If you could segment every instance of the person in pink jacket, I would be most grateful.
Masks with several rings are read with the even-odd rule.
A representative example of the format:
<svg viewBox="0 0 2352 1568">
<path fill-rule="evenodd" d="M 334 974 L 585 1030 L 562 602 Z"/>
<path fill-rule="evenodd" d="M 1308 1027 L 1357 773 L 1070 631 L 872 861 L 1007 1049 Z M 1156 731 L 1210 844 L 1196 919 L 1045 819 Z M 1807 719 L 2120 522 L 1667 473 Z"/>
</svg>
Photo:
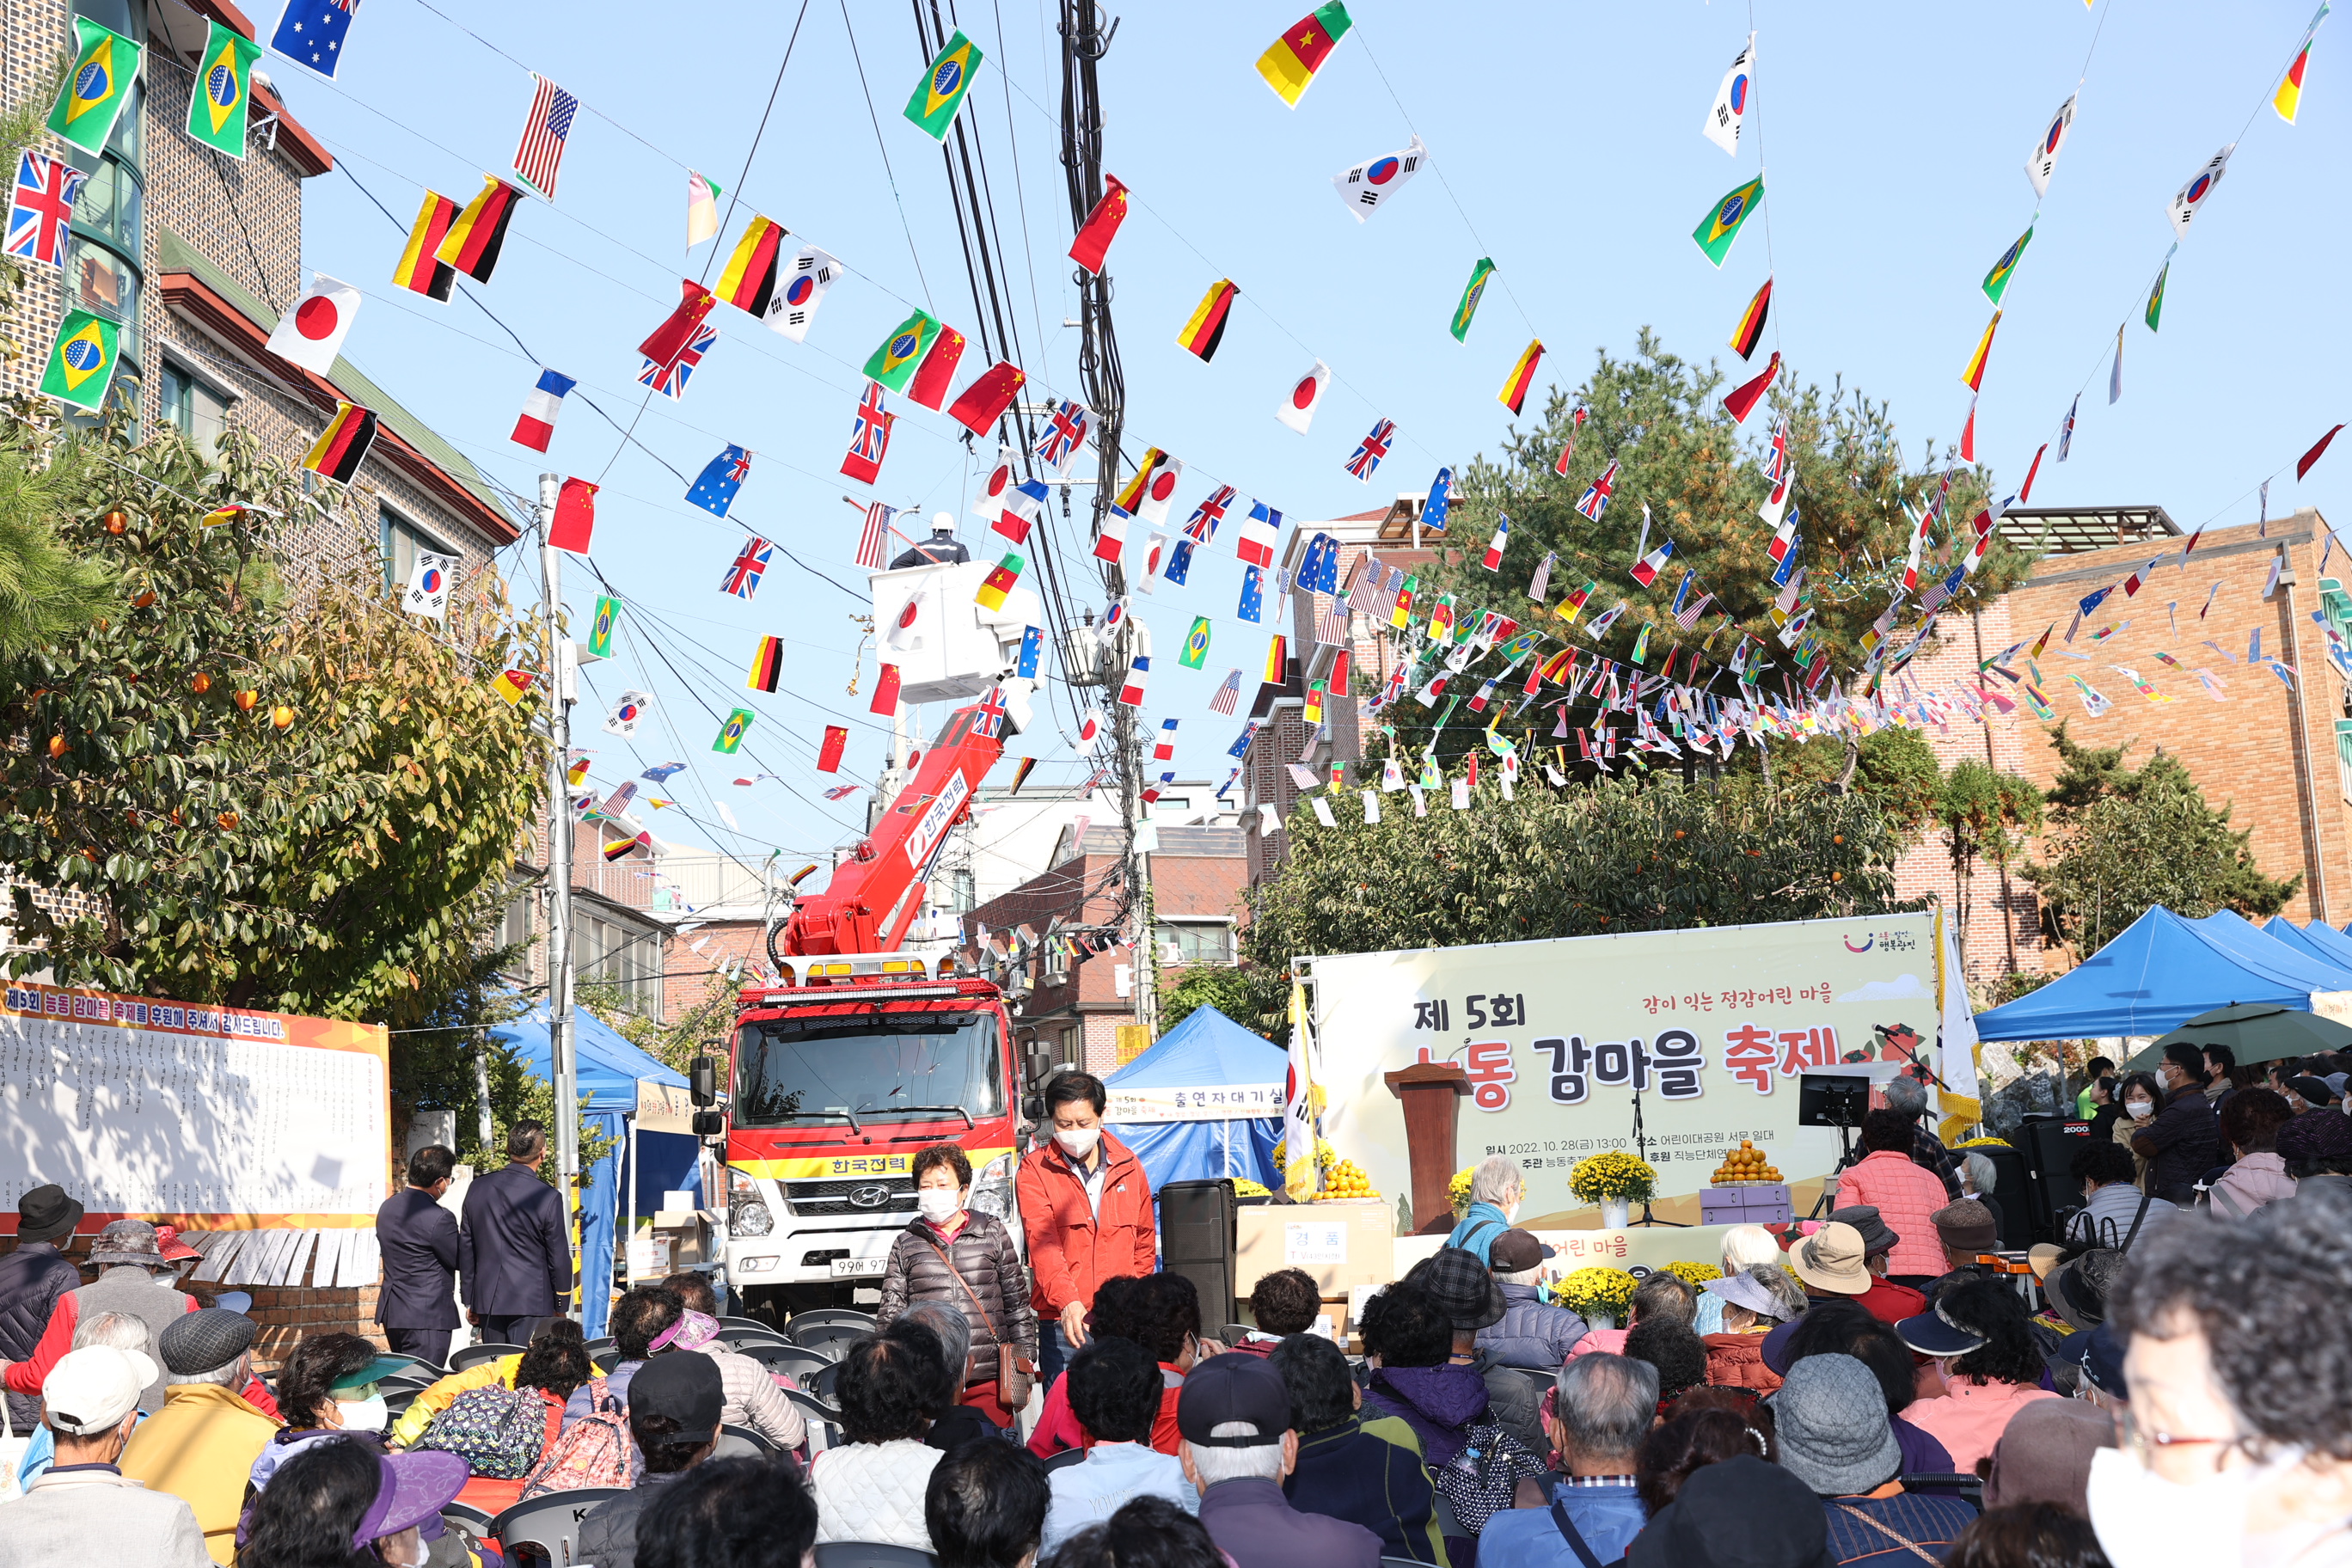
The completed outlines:
<svg viewBox="0 0 2352 1568">
<path fill-rule="evenodd" d="M 2236 1154 L 2235 1162 L 2210 1187 L 2208 1203 L 2213 1215 L 2239 1221 L 2270 1202 L 2295 1196 L 2298 1184 L 2276 1151 L 2278 1131 L 2296 1115 L 2284 1097 L 2268 1089 L 2248 1089 L 2234 1094 L 2221 1111 L 2220 1132 L 2225 1145 Z"/>
<path fill-rule="evenodd" d="M 1930 1216 L 1946 1205 L 1946 1192 L 1940 1178 L 1911 1160 L 1914 1121 L 1897 1110 L 1880 1108 L 1865 1114 L 1861 1131 L 1864 1157 L 1839 1179 L 1838 1205 L 1873 1206 L 1899 1238 L 1889 1258 L 1887 1277 L 1913 1289 L 1944 1272 L 1946 1265 Z"/>
<path fill-rule="evenodd" d="M 2024 1404 L 2060 1396 L 2039 1386 L 2045 1366 L 2022 1301 L 2006 1279 L 1990 1277 L 1952 1284 L 1940 1294 L 1933 1310 L 1895 1324 L 1896 1334 L 1915 1352 L 1930 1357 L 1945 1390 L 1943 1396 L 1919 1398 L 1903 1411 L 1904 1418 L 1941 1443 L 1950 1456 L 1954 1472 L 1971 1474 L 1979 1459 L 1990 1457 L 2011 1419 Z"/>
</svg>

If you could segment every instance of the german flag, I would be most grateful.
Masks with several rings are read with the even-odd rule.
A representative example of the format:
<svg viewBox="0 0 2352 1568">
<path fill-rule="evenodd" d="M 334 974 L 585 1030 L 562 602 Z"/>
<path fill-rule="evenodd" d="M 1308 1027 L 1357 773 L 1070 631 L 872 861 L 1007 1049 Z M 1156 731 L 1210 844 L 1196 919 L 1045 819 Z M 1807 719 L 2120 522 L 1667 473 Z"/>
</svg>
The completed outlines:
<svg viewBox="0 0 2352 1568">
<path fill-rule="evenodd" d="M 1515 416 L 1519 414 L 1543 353 L 1544 347 L 1538 339 L 1531 342 L 1517 362 L 1498 395 L 1498 398 Z"/>
<path fill-rule="evenodd" d="M 966 344 L 966 336 L 954 329 L 942 325 L 908 388 L 907 395 L 913 401 L 934 410 L 940 409 Z"/>
<path fill-rule="evenodd" d="M 302 460 L 301 467 L 341 484 L 349 485 L 356 476 L 376 436 L 379 422 L 376 413 L 346 402 L 340 403 L 335 415 Z"/>
<path fill-rule="evenodd" d="M 782 243 L 789 232 L 763 216 L 754 216 L 723 269 L 717 297 L 755 316 L 763 316 L 773 297 Z"/>
<path fill-rule="evenodd" d="M 772 636 L 761 637 L 750 667 L 747 685 L 750 689 L 769 693 L 776 692 L 780 677 L 783 647 L 781 638 Z"/>
<path fill-rule="evenodd" d="M 1973 392 L 1981 392 L 1981 383 L 1994 338 L 2002 312 L 1997 309 L 1969 361 L 1962 378 Z"/>
<path fill-rule="evenodd" d="M 450 224 L 435 253 L 436 259 L 468 275 L 478 282 L 488 283 L 499 259 L 509 222 L 522 195 L 518 188 L 492 175 L 486 175 L 484 187 Z"/>
<path fill-rule="evenodd" d="M 1286 680 L 1287 661 L 1286 640 L 1284 635 L 1278 633 L 1274 635 L 1269 644 L 1265 667 L 1261 679 L 1266 685 L 1280 685 Z"/>
<path fill-rule="evenodd" d="M 1211 287 L 1180 333 L 1177 341 L 1180 345 L 1206 363 L 1211 362 L 1221 342 L 1232 304 L 1239 290 L 1230 279 L 1221 279 Z"/>
<path fill-rule="evenodd" d="M 1729 343 L 1744 360 L 1751 358 L 1758 346 L 1768 318 L 1773 280 L 1769 276 L 1746 309 Z"/>
<path fill-rule="evenodd" d="M 427 190 L 393 280 L 398 286 L 446 303 L 451 296 L 455 269 L 439 260 L 436 254 L 458 212 L 454 200 Z"/>
<path fill-rule="evenodd" d="M 1015 795 L 1035 766 L 1038 759 L 1034 756 L 1020 758 L 1015 773 L 1006 792 L 1008 795 Z"/>
<path fill-rule="evenodd" d="M 606 842 L 603 847 L 603 856 L 606 862 L 616 861 L 643 847 L 650 854 L 653 841 L 649 831 L 640 833 L 633 837 L 617 839 Z"/>
</svg>

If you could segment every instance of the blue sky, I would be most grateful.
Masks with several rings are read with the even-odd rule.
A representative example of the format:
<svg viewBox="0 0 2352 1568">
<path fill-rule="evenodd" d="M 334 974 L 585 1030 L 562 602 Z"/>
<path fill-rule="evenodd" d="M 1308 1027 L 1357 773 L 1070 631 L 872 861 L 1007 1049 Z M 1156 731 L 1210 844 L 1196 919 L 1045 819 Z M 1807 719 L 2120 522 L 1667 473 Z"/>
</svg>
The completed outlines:
<svg viewBox="0 0 2352 1568">
<path fill-rule="evenodd" d="M 1538 386 L 1580 381 L 1597 348 L 1625 353 L 1646 324 L 1675 353 L 1738 366 L 1725 341 L 1767 272 L 1776 280 L 1769 337 L 1800 375 L 1886 399 L 1911 453 L 1957 437 L 1969 401 L 1959 375 L 1991 310 L 1977 282 L 2031 219 L 2036 237 L 2011 288 L 1979 411 L 1979 451 L 2008 491 L 2082 389 L 2072 461 L 2043 463 L 2035 504 L 2161 503 L 2186 528 L 2253 521 L 2255 483 L 2284 466 L 2270 509 L 2329 505 L 2349 448 L 2295 485 L 2292 459 L 2344 413 L 2335 354 L 2348 323 L 2339 172 L 2352 163 L 2352 37 L 2322 29 L 2295 127 L 2278 121 L 2267 100 L 2314 8 L 2306 0 L 2247 0 L 2225 8 L 2148 0 L 2005 0 L 1972 6 L 1498 4 L 1477 12 L 1372 0 L 1295 111 L 1251 68 L 1304 0 L 1129 6 L 1101 68 L 1107 164 L 1137 199 L 1110 255 L 1132 450 L 1157 444 L 1188 462 L 1182 510 L 1219 479 L 1303 520 L 1366 510 L 1496 444 L 1510 421 L 1495 393 L 1531 335 L 1549 346 Z M 689 479 L 729 441 L 756 453 L 735 518 L 853 589 L 857 521 L 838 472 L 869 351 L 917 303 L 970 333 L 976 320 L 937 147 L 899 113 L 924 64 L 907 10 L 878 5 L 845 2 L 653 12 L 589 0 L 562 12 L 487 4 L 452 11 L 479 39 L 413 0 L 369 0 L 336 84 L 269 59 L 290 107 L 342 165 L 307 187 L 306 262 L 368 292 L 346 353 L 508 487 L 530 492 L 542 466 L 603 481 L 594 563 L 629 601 L 620 658 L 591 668 L 577 726 L 605 788 L 656 761 L 690 763 L 667 789 L 693 815 L 652 814 L 666 838 L 814 856 L 863 823 L 859 799 L 824 804 L 813 758 L 823 724 L 851 724 L 844 782 L 873 777 L 888 729 L 848 694 L 862 603 L 781 558 L 749 605 L 717 591 L 743 531 L 684 503 L 685 484 L 583 405 L 584 394 Z M 1010 0 L 961 15 L 989 57 L 963 113 L 984 144 L 1024 368 L 1057 395 L 1077 388 L 1053 8 Z M 520 212 L 494 281 L 473 289 L 535 357 L 472 305 L 398 294 L 386 281 L 425 185 L 462 199 L 510 158 L 531 89 L 520 59 L 583 100 L 554 203 Z M 679 277 L 712 276 L 755 210 L 848 264 L 803 345 L 722 306 L 719 342 L 680 402 L 640 405 L 635 344 L 676 302 Z M 1162 648 L 1150 715 L 1181 717 L 1183 774 L 1223 778 L 1234 724 L 1205 711 L 1225 668 L 1257 668 L 1265 633 L 1234 619 L 1239 570 L 1222 540 L 1188 586 L 1136 600 Z M 905 403 L 877 496 L 956 516 L 976 555 L 996 551 L 963 505 L 994 454 L 967 453 L 951 421 Z M 1421 135 L 1433 165 L 1362 226 L 1331 190 L 1332 174 Z M 2160 334 L 2139 324 L 2147 289 L 2173 238 L 2165 204 L 2217 149 L 2238 153 L 2173 263 Z M 1757 100 L 1737 159 L 1699 134 L 1718 79 L 1753 27 Z M 546 461 L 505 439 L 541 363 L 581 380 Z M 1692 226 L 1761 163 L 1768 197 L 1718 272 L 1691 242 Z M 1203 366 L 1172 340 L 1206 286 L 1223 276 L 1243 292 L 1215 363 Z M 2037 219 L 2025 155 L 2080 78 L 2081 111 Z M 727 186 L 719 252 L 682 249 L 688 165 Z M 604 705 L 627 685 L 653 691 L 663 718 L 635 746 L 595 732 Z M 1307 437 L 1275 422 L 1275 404 L 1318 356 L 1335 379 Z M 1486 254 L 1500 267 L 1465 344 L 1445 328 L 1472 262 Z M 1395 418 L 1402 441 L 1368 487 L 1341 466 L 1375 418 Z M 1041 757 L 1040 781 L 1083 777 L 1083 766 L 1044 722 L 1010 749 Z M 784 689 L 748 693 L 743 671 L 761 634 L 787 642 Z M 1172 655 L 1195 614 L 1215 624 L 1208 669 L 1178 670 Z M 758 714 L 742 756 L 711 753 L 719 717 L 739 703 Z M 1082 562 L 1085 491 L 1055 534 L 1066 563 Z M 2116 326 L 2126 321 L 2122 402 L 2105 400 Z M 746 178 L 745 162 L 796 21 L 800 31 Z M 593 579 L 573 563 L 566 596 L 583 623 Z"/>
</svg>

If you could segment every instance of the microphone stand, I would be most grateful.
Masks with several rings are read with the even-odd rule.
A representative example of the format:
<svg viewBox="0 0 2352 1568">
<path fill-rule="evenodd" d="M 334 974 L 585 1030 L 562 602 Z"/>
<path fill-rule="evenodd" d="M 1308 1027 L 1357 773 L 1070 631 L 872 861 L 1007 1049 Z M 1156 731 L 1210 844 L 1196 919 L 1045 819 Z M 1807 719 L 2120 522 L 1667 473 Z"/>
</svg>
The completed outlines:
<svg viewBox="0 0 2352 1568">
<path fill-rule="evenodd" d="M 1636 1145 L 1637 1156 L 1647 1163 L 1645 1133 L 1643 1112 L 1642 1090 L 1637 1084 L 1633 1092 L 1633 1138 Z M 1640 1218 L 1630 1223 L 1645 1227 L 1691 1228 L 1687 1222 L 1674 1222 L 1657 1218 L 1654 1215 L 1651 1200 L 1644 1197 Z"/>
</svg>

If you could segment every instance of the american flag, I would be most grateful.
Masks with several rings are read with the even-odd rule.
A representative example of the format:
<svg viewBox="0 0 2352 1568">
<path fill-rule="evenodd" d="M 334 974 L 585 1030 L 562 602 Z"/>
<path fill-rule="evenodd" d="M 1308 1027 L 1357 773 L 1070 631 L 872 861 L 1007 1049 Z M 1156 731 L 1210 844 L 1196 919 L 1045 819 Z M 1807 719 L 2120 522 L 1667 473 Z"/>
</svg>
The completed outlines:
<svg viewBox="0 0 2352 1568">
<path fill-rule="evenodd" d="M 722 577 L 722 592 L 748 601 L 753 597 L 763 574 L 772 559 L 773 546 L 762 538 L 752 536 L 746 540 L 734 561 Z"/>
<path fill-rule="evenodd" d="M 1218 488 L 1200 502 L 1182 529 L 1188 538 L 1203 544 L 1212 542 L 1217 528 L 1236 499 L 1236 489 L 1229 484 Z"/>
<path fill-rule="evenodd" d="M 1703 593 L 1698 599 L 1676 613 L 1675 616 L 1677 625 L 1685 630 L 1693 629 L 1714 598 L 1712 592 Z"/>
<path fill-rule="evenodd" d="M 1055 409 L 1043 436 L 1034 447 L 1035 456 L 1049 468 L 1059 470 L 1066 467 L 1087 434 L 1090 413 L 1073 400 L 1063 400 Z"/>
<path fill-rule="evenodd" d="M 64 162 L 27 151 L 21 153 L 19 170 L 5 240 L 5 254 L 62 268 L 72 208 L 87 175 Z"/>
<path fill-rule="evenodd" d="M 1317 624 L 1316 637 L 1318 643 L 1336 647 L 1346 647 L 1348 643 L 1348 613 L 1343 601 L 1335 597 L 1322 606 Z"/>
<path fill-rule="evenodd" d="M 865 519 L 856 552 L 856 565 L 868 570 L 883 570 L 886 564 L 887 535 L 897 509 L 877 501 L 868 503 L 865 509 Z"/>
<path fill-rule="evenodd" d="M 1229 717 L 1235 712 L 1243 679 L 1243 671 L 1237 668 L 1230 670 L 1224 680 L 1213 698 L 1209 706 L 1211 712 Z"/>
<path fill-rule="evenodd" d="M 1379 421 L 1361 440 L 1346 465 L 1347 470 L 1362 481 L 1369 483 L 1381 460 L 1386 456 L 1394 438 L 1395 426 L 1394 421 L 1385 418 Z"/>
<path fill-rule="evenodd" d="M 640 383 L 675 400 L 681 398 L 688 380 L 709 348 L 714 344 L 719 334 L 715 327 L 706 325 L 698 330 L 692 340 L 675 363 L 666 365 L 646 358 L 638 379 Z"/>
<path fill-rule="evenodd" d="M 559 168 L 579 100 L 543 77 L 535 77 L 536 91 L 513 162 L 514 171 L 551 202 L 554 199 Z"/>
</svg>

